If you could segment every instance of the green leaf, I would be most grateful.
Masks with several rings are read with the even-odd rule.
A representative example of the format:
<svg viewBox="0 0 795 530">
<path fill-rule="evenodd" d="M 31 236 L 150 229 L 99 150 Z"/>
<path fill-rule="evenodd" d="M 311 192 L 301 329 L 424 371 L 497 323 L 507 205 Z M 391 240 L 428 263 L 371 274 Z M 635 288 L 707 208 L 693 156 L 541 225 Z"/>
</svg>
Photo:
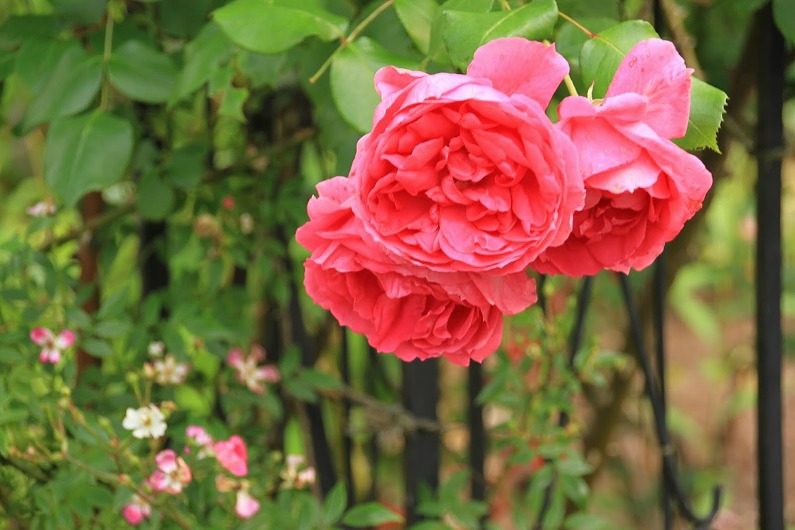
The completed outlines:
<svg viewBox="0 0 795 530">
<path fill-rule="evenodd" d="M 717 133 L 721 125 L 728 96 L 725 92 L 693 77 L 691 89 L 691 105 L 687 131 L 683 138 L 674 140 L 676 144 L 685 149 L 698 149 L 706 147 L 716 152 L 721 153 L 717 141 Z"/>
<path fill-rule="evenodd" d="M 245 122 L 246 118 L 243 112 L 243 107 L 249 96 L 249 92 L 247 88 L 231 87 L 224 90 L 222 100 L 218 110 L 219 115 L 229 117 L 241 122 Z"/>
<path fill-rule="evenodd" d="M 33 95 L 45 89 L 47 81 L 63 56 L 74 49 L 80 49 L 79 45 L 75 43 L 67 44 L 63 42 L 48 38 L 33 37 L 23 41 L 16 55 L 14 71 L 30 89 Z"/>
<path fill-rule="evenodd" d="M 143 218 L 154 220 L 159 220 L 164 218 L 174 209 L 175 198 L 173 189 L 153 172 L 149 172 L 142 177 L 137 186 L 137 208 Z"/>
<path fill-rule="evenodd" d="M 396 0 L 395 7 L 398 16 L 402 24 L 417 47 L 423 54 L 428 54 L 430 47 L 432 23 L 437 13 L 439 7 L 435 0 Z"/>
<path fill-rule="evenodd" d="M 206 20 L 210 9 L 212 5 L 212 0 L 166 0 L 168 1 L 159 2 L 157 6 L 159 24 L 166 33 L 180 37 L 191 37 L 197 33 L 202 27 Z"/>
<path fill-rule="evenodd" d="M 342 521 L 344 525 L 355 527 L 364 527 L 388 523 L 399 523 L 403 521 L 402 517 L 394 512 L 377 503 L 371 502 L 355 506 L 346 513 Z"/>
<path fill-rule="evenodd" d="M 658 37 L 653 27 L 645 21 L 634 20 L 621 23 L 602 32 L 584 44 L 580 56 L 580 66 L 584 84 L 587 88 L 593 83 L 593 97 L 598 98 L 603 97 L 620 63 L 626 54 L 641 40 Z"/>
<path fill-rule="evenodd" d="M 112 54 L 108 65 L 109 77 L 112 84 L 121 92 L 132 99 L 148 103 L 161 103 L 167 101 L 176 84 L 177 71 L 171 59 L 166 55 L 139 41 L 131 40 L 121 45 Z"/>
<path fill-rule="evenodd" d="M 196 144 L 189 144 L 172 151 L 170 157 L 166 163 L 164 171 L 165 177 L 172 185 L 182 189 L 190 189 L 195 187 L 200 182 L 205 170 L 205 161 L 207 154 L 207 150 L 204 146 Z"/>
<path fill-rule="evenodd" d="M 94 357 L 107 357 L 113 354 L 114 352 L 109 343 L 104 340 L 93 338 L 88 338 L 80 342 L 80 347 Z"/>
<path fill-rule="evenodd" d="M 442 11 L 443 23 L 442 36 L 453 65 L 463 70 L 471 60 L 476 49 L 483 44 L 497 38 L 515 36 L 538 40 L 551 37 L 558 18 L 557 6 L 554 0 L 536 0 L 518 9 L 483 14 L 464 11 Z"/>
<path fill-rule="evenodd" d="M 230 57 L 234 48 L 231 42 L 217 24 L 209 23 L 201 31 L 194 40 L 185 47 L 185 63 L 183 68 L 179 73 L 174 91 L 170 100 L 171 103 L 175 103 L 195 91 L 208 80 L 219 65 Z"/>
<path fill-rule="evenodd" d="M 103 338 L 116 338 L 128 332 L 131 326 L 130 322 L 123 320 L 107 320 L 98 323 L 93 330 L 96 335 Z"/>
<path fill-rule="evenodd" d="M 360 132 L 366 132 L 370 130 L 374 110 L 380 99 L 373 85 L 373 78 L 377 69 L 386 65 L 395 65 L 408 67 L 417 66 L 391 53 L 369 38 L 363 37 L 353 42 L 339 52 L 332 62 L 330 75 L 332 94 L 335 105 L 345 120 Z"/>
<path fill-rule="evenodd" d="M 231 3 L 213 12 L 213 17 L 232 41 L 244 48 L 262 53 L 276 53 L 287 50 L 310 36 L 316 36 L 322 40 L 328 41 L 343 37 L 347 24 L 346 20 L 325 10 L 318 0 L 303 0 L 299 3 L 292 0 L 236 0 Z"/>
<path fill-rule="evenodd" d="M 57 62 L 41 84 L 25 115 L 23 123 L 23 130 L 28 131 L 35 126 L 59 117 L 68 116 L 84 110 L 91 102 L 99 90 L 101 79 L 101 57 L 95 55 L 90 57 L 79 45 L 68 45 Z"/>
<path fill-rule="evenodd" d="M 212 398 L 205 393 L 203 394 L 198 390 L 186 384 L 183 384 L 176 387 L 174 395 L 174 400 L 179 408 L 199 417 L 205 417 L 210 414 L 212 403 Z"/>
<path fill-rule="evenodd" d="M 61 118 L 53 122 L 48 134 L 44 155 L 45 176 L 46 180 L 53 190 L 67 206 L 73 206 L 88 191 L 97 190 L 121 180 L 130 159 L 133 143 L 133 131 L 131 125 L 123 119 L 102 111 L 97 111 L 92 113 L 68 118 Z"/>
<path fill-rule="evenodd" d="M 332 525 L 340 519 L 344 512 L 347 505 L 347 490 L 344 482 L 340 482 L 330 491 L 323 504 L 323 521 L 328 525 Z"/>
<path fill-rule="evenodd" d="M 53 12 L 71 21 L 78 22 L 84 24 L 94 24 L 100 21 L 105 8 L 106 0 L 50 0 L 53 7 Z"/>
<path fill-rule="evenodd" d="M 436 15 L 432 23 L 429 48 L 429 56 L 439 63 L 449 63 L 449 58 L 444 43 L 443 36 L 444 24 L 445 18 L 441 15 L 446 11 L 462 11 L 476 13 L 488 13 L 493 8 L 493 0 L 448 0 L 442 4 L 441 8 L 436 10 Z"/>
<path fill-rule="evenodd" d="M 795 1 L 791 0 L 773 0 L 773 13 L 775 22 L 780 31 L 790 43 L 795 43 Z"/>
<path fill-rule="evenodd" d="M 335 390 L 342 387 L 341 381 L 336 377 L 330 374 L 311 368 L 307 368 L 300 372 L 299 377 L 302 381 L 307 383 L 313 390 Z"/>
</svg>

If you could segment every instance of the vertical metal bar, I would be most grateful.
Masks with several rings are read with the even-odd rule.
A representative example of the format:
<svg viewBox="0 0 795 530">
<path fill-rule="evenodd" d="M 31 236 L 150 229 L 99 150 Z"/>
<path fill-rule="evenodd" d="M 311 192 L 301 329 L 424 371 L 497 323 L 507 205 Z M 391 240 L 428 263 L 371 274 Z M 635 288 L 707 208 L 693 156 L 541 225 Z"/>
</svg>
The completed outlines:
<svg viewBox="0 0 795 530">
<path fill-rule="evenodd" d="M 661 411 L 663 422 L 667 424 L 666 370 L 665 349 L 665 291 L 666 257 L 664 251 L 657 259 L 654 270 L 653 285 L 653 313 L 655 352 Z M 663 516 L 663 526 L 665 530 L 672 530 L 674 522 L 674 516 L 670 493 L 664 475 L 665 456 L 661 454 L 660 499 Z"/>
<path fill-rule="evenodd" d="M 309 425 L 309 435 L 313 458 L 321 493 L 326 496 L 336 483 L 336 475 L 331 451 L 326 433 L 320 404 L 305 402 L 304 406 Z M 305 367 L 312 367 L 316 360 L 316 353 L 304 323 L 299 291 L 295 279 L 295 268 L 289 254 L 284 261 L 287 275 L 289 279 L 289 320 L 292 339 L 298 347 L 301 354 L 301 364 Z M 288 239 L 282 227 L 278 234 L 285 249 L 288 249 Z"/>
<path fill-rule="evenodd" d="M 343 408 L 343 413 L 341 422 L 342 432 L 343 465 L 345 476 L 345 480 L 349 504 L 355 503 L 355 486 L 352 465 L 352 454 L 353 446 L 350 430 L 351 401 L 346 397 L 342 400 Z M 350 364 L 350 354 L 347 328 L 340 326 L 340 344 L 341 348 L 340 357 L 340 370 L 343 382 L 347 387 L 351 387 Z"/>
<path fill-rule="evenodd" d="M 378 497 L 378 472 L 379 452 L 378 437 L 377 433 L 373 432 L 369 441 L 368 448 L 368 457 L 371 468 L 371 479 L 368 500 L 375 501 Z M 368 394 L 372 396 L 376 396 L 376 379 L 379 375 L 381 366 L 379 364 L 378 352 L 372 346 L 368 345 L 368 376 L 365 381 L 365 389 Z"/>
<path fill-rule="evenodd" d="M 481 501 L 485 499 L 485 473 L 484 468 L 486 445 L 486 434 L 483 419 L 483 406 L 476 401 L 483 387 L 482 365 L 474 362 L 469 366 L 468 381 L 468 418 L 470 439 L 469 444 L 469 461 L 471 473 L 471 499 Z"/>
<path fill-rule="evenodd" d="M 405 463 L 405 493 L 406 521 L 409 526 L 422 518 L 416 513 L 420 483 L 434 490 L 438 487 L 440 460 L 440 442 L 438 433 L 415 431 L 406 434 Z M 438 358 L 425 361 L 416 361 L 403 363 L 403 379 L 402 390 L 404 406 L 408 412 L 417 417 L 433 420 L 437 419 L 437 405 L 439 397 L 438 377 L 439 371 Z"/>
<path fill-rule="evenodd" d="M 781 373 L 782 359 L 781 296 L 782 283 L 781 228 L 781 151 L 783 144 L 782 116 L 785 60 L 783 39 L 773 20 L 772 8 L 769 2 L 758 14 L 763 29 L 760 33 L 757 63 L 758 103 L 757 152 L 757 220 L 758 228 L 756 265 L 756 305 L 758 398 L 757 407 L 757 441 L 759 520 L 760 528 L 767 530 L 784 530 L 782 419 Z"/>
</svg>

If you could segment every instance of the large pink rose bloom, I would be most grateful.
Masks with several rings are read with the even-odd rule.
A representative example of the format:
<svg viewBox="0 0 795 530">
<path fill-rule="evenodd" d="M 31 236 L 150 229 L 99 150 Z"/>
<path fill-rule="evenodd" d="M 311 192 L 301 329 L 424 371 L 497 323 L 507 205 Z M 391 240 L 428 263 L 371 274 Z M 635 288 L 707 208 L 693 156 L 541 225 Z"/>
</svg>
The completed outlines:
<svg viewBox="0 0 795 530">
<path fill-rule="evenodd" d="M 375 83 L 382 100 L 375 112 L 372 131 L 359 141 L 350 177 L 356 181 L 358 198 L 354 206 L 368 233 L 386 249 L 410 263 L 436 271 L 521 271 L 547 247 L 561 244 L 571 232 L 572 214 L 583 205 L 584 193 L 575 150 L 570 140 L 553 126 L 544 110 L 569 67 L 553 47 L 519 38 L 496 39 L 478 49 L 465 75 L 440 73 L 434 75 L 391 67 L 383 68 L 376 73 Z"/>
<path fill-rule="evenodd" d="M 666 243 L 676 237 L 686 222 L 699 210 L 712 182 L 711 175 L 698 158 L 684 151 L 668 139 L 684 136 L 687 128 L 690 104 L 691 73 L 671 43 L 656 38 L 637 44 L 621 63 L 603 101 L 591 101 L 583 97 L 568 97 L 559 105 L 560 129 L 570 137 L 577 148 L 586 189 L 585 207 L 575 214 L 573 232 L 562 245 L 547 249 L 532 266 L 540 272 L 565 274 L 571 276 L 593 275 L 604 269 L 625 272 L 646 268 L 661 253 Z"/>
<path fill-rule="evenodd" d="M 370 345 L 383 352 L 393 352 L 402 360 L 425 359 L 444 355 L 458 364 L 468 364 L 470 359 L 481 361 L 496 350 L 501 340 L 503 311 L 513 313 L 520 311 L 535 301 L 535 284 L 523 273 L 508 274 L 502 277 L 490 277 L 465 273 L 437 273 L 397 261 L 364 232 L 361 221 L 354 215 L 352 208 L 355 189 L 349 179 L 337 177 L 318 184 L 319 197 L 311 199 L 308 208 L 310 221 L 297 231 L 296 237 L 312 254 L 305 264 L 305 286 L 308 293 L 317 303 L 332 313 L 341 324 L 367 336 Z"/>
</svg>

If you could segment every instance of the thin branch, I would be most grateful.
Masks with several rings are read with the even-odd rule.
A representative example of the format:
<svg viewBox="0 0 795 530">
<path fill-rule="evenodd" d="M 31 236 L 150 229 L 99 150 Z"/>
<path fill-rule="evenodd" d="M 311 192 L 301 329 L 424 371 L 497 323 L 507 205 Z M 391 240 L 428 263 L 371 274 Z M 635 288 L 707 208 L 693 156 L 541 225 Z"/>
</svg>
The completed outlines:
<svg viewBox="0 0 795 530">
<path fill-rule="evenodd" d="M 330 66 L 334 58 L 363 32 L 372 21 L 394 4 L 395 0 L 385 0 L 380 6 L 375 9 L 356 26 L 347 37 L 342 37 L 340 45 L 327 59 L 315 73 L 309 79 L 310 84 L 314 84 L 325 72 Z"/>
<path fill-rule="evenodd" d="M 134 204 L 127 204 L 100 216 L 94 218 L 80 226 L 76 227 L 64 234 L 49 241 L 38 250 L 45 252 L 68 242 L 81 239 L 84 237 L 93 235 L 95 231 L 111 223 L 121 217 L 134 210 Z"/>
<path fill-rule="evenodd" d="M 417 431 L 434 432 L 441 432 L 445 430 L 449 430 L 451 426 L 444 426 L 436 421 L 418 417 L 412 414 L 399 404 L 386 403 L 371 396 L 358 391 L 350 387 L 345 386 L 332 390 L 319 391 L 323 396 L 333 399 L 347 399 L 351 402 L 365 407 L 397 421 L 396 422 L 403 430 L 411 432 Z"/>
</svg>

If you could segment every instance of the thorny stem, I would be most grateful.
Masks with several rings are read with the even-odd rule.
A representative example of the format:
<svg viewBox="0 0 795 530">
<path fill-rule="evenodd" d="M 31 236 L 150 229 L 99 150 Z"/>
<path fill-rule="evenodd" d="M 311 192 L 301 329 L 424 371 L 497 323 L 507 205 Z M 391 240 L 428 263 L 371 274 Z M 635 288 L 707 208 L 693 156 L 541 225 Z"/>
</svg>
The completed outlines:
<svg viewBox="0 0 795 530">
<path fill-rule="evenodd" d="M 382 4 L 375 9 L 356 26 L 347 37 L 342 37 L 340 46 L 333 52 L 315 73 L 309 79 L 309 84 L 314 84 L 325 72 L 330 66 L 333 60 L 339 52 L 345 48 L 361 34 L 374 19 L 394 4 L 395 0 L 385 0 Z"/>
</svg>

